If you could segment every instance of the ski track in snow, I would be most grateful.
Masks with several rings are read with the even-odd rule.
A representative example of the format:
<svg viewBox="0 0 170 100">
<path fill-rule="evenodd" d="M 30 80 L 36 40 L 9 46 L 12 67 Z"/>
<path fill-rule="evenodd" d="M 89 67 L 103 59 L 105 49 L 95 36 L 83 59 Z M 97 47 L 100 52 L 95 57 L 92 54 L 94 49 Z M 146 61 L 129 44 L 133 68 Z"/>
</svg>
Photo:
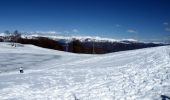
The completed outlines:
<svg viewBox="0 0 170 100">
<path fill-rule="evenodd" d="M 160 95 L 170 96 L 170 47 L 168 46 L 159 47 L 136 50 L 126 51 L 101 55 L 80 55 L 45 49 L 30 45 L 19 45 L 15 48 L 10 46 L 9 43 L 0 43 L 0 84 L 0 99 L 3 100 L 73 100 L 77 99 L 82 100 L 159 100 L 161 99 Z M 18 67 L 23 65 L 25 73 L 23 74 L 19 74 Z"/>
</svg>

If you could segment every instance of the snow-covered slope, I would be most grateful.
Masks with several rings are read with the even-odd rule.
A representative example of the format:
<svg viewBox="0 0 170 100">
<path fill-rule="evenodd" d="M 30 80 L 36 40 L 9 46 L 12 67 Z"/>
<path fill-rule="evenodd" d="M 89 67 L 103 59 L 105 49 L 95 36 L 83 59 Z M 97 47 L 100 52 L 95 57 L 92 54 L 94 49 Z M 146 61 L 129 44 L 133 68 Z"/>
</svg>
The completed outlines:
<svg viewBox="0 0 170 100">
<path fill-rule="evenodd" d="M 84 100 L 160 100 L 162 95 L 170 96 L 170 46 L 166 46 L 136 50 L 127 51 L 107 54 L 103 55 L 80 55 L 45 49 L 30 45 L 24 45 L 18 44 L 17 47 L 13 47 L 8 43 L 0 43 L 0 99 L 3 100 L 77 100 L 75 99 Z M 18 68 L 21 66 L 24 67 L 24 74 L 19 74 Z"/>
</svg>

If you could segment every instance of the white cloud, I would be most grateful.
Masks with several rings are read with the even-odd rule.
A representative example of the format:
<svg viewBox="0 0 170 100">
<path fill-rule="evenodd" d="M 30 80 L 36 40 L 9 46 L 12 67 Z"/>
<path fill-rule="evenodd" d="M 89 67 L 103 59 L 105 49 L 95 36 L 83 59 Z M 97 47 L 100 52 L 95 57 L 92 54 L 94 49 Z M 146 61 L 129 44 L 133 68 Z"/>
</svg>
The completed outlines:
<svg viewBox="0 0 170 100">
<path fill-rule="evenodd" d="M 49 31 L 46 33 L 53 34 L 59 34 L 59 32 L 53 31 Z"/>
<path fill-rule="evenodd" d="M 137 33 L 137 31 L 132 29 L 127 30 L 128 33 Z"/>
<path fill-rule="evenodd" d="M 166 26 L 170 24 L 168 22 L 164 22 L 163 25 L 167 25 Z"/>
<path fill-rule="evenodd" d="M 37 31 L 35 32 L 31 32 L 33 33 L 46 34 L 61 34 L 61 32 L 51 31 Z"/>
<path fill-rule="evenodd" d="M 72 32 L 77 33 L 79 33 L 79 30 L 77 29 L 73 29 Z"/>
<path fill-rule="evenodd" d="M 170 28 L 165 28 L 165 32 L 166 31 L 170 32 Z"/>
</svg>

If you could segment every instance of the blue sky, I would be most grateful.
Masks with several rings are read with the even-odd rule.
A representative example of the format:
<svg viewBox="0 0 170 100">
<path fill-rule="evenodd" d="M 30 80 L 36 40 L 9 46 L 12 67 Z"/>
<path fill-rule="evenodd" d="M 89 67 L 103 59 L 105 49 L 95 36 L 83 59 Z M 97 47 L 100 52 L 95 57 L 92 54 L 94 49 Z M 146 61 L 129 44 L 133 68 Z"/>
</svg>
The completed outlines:
<svg viewBox="0 0 170 100">
<path fill-rule="evenodd" d="M 170 36 L 170 0 L 0 0 L 0 32 L 4 32 L 6 29 L 11 31 L 15 30 L 31 32 L 40 31 L 55 31 L 60 34 L 67 35 L 85 35 L 106 37 L 115 38 L 134 38 L 142 40 L 164 40 Z"/>
</svg>

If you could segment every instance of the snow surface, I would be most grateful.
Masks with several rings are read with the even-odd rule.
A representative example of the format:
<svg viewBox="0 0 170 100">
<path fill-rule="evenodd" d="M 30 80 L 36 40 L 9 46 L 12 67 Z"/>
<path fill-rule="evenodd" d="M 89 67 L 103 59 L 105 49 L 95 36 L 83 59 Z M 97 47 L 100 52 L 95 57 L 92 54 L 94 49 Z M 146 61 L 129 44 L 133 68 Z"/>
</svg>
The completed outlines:
<svg viewBox="0 0 170 100">
<path fill-rule="evenodd" d="M 47 49 L 42 48 L 31 45 L 27 45 L 17 44 L 17 47 L 13 47 L 8 43 L 0 43 L 0 100 L 77 100 L 142 100 L 160 100 L 162 95 L 170 96 L 170 46 L 166 46 L 150 48 L 112 53 L 101 55 L 93 55 L 81 54 L 81 55 L 69 53 Z M 22 74 L 19 73 L 19 67 L 24 67 L 24 73 Z"/>
</svg>

